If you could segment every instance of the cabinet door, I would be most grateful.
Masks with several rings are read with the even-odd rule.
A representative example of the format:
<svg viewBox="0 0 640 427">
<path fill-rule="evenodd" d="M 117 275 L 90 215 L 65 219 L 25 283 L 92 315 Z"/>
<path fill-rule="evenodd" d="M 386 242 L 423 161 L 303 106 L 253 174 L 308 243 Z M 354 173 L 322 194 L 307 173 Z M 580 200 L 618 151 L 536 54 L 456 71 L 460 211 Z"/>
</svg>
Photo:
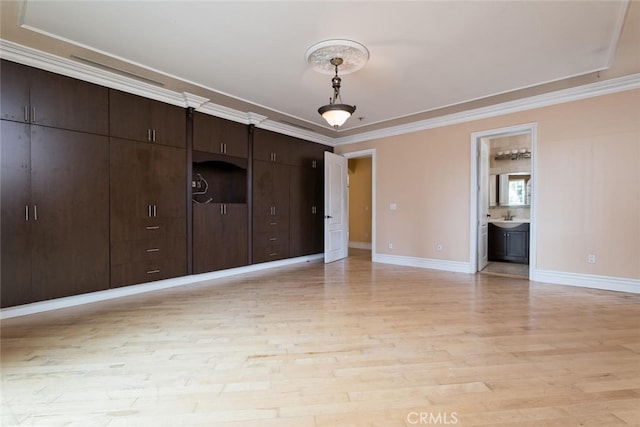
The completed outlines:
<svg viewBox="0 0 640 427">
<path fill-rule="evenodd" d="M 295 148 L 292 143 L 292 138 L 284 135 L 262 129 L 255 129 L 253 136 L 253 159 L 269 162 L 275 162 L 289 165 L 291 156 L 291 150 Z"/>
<path fill-rule="evenodd" d="M 152 142 L 160 144 L 184 148 L 186 147 L 186 109 L 149 99 L 148 103 L 150 111 L 150 121 L 149 126 L 152 132 Z"/>
<path fill-rule="evenodd" d="M 154 216 L 161 218 L 183 218 L 186 226 L 186 206 L 187 202 L 186 185 L 186 150 L 167 146 L 153 145 L 151 148 L 152 155 L 150 169 L 150 173 L 151 193 L 148 197 L 151 203 L 155 207 Z"/>
<path fill-rule="evenodd" d="M 290 184 L 290 257 L 312 254 L 315 247 L 314 240 L 315 229 L 314 212 L 314 204 L 315 170 L 309 167 L 297 166 L 290 166 L 291 175 Z"/>
<path fill-rule="evenodd" d="M 142 97 L 115 90 L 110 90 L 109 94 L 110 98 L 109 102 L 110 120 L 110 135 L 113 137 L 145 142 L 149 142 L 150 138 L 150 100 Z"/>
<path fill-rule="evenodd" d="M 30 119 L 31 123 L 40 125 L 104 135 L 108 135 L 109 107 L 109 90 L 104 87 L 68 77 L 36 69 L 31 69 L 31 83 L 30 98 L 31 114 Z"/>
<path fill-rule="evenodd" d="M 29 67 L 9 61 L 3 60 L 0 63 L 0 85 L 2 92 L 0 99 L 0 114 L 2 119 L 20 122 L 27 122 L 29 119 Z"/>
<path fill-rule="evenodd" d="M 194 150 L 243 158 L 247 158 L 248 154 L 248 130 L 246 125 L 212 116 L 202 113 L 196 112 L 194 115 Z"/>
<path fill-rule="evenodd" d="M 493 261 L 498 261 L 503 260 L 507 255 L 507 248 L 506 233 L 501 228 L 497 227 L 492 224 L 489 224 L 489 240 L 488 244 L 489 248 L 489 259 Z"/>
<path fill-rule="evenodd" d="M 109 287 L 109 163 L 108 138 L 103 136 L 31 125 L 32 200 L 38 215 L 34 211 L 32 257 L 32 288 L 37 301 L 105 289 Z"/>
<path fill-rule="evenodd" d="M 0 124 L 0 155 L 1 165 L 0 180 L 1 212 L 0 223 L 1 252 L 0 259 L 1 263 L 0 300 L 2 307 L 24 304 L 33 301 L 31 295 L 31 226 L 33 219 L 32 207 L 30 197 L 31 192 L 30 173 L 31 164 L 30 157 L 30 142 L 29 125 L 2 120 Z"/>
<path fill-rule="evenodd" d="M 521 262 L 526 262 L 528 259 L 528 232 L 513 231 L 507 233 L 507 256 L 511 259 Z"/>
<path fill-rule="evenodd" d="M 196 204 L 193 208 L 194 249 L 193 253 L 194 259 L 194 274 L 202 273 L 247 265 L 248 260 L 247 209 L 247 204 L 228 204 L 210 203 L 208 204 Z"/>
</svg>

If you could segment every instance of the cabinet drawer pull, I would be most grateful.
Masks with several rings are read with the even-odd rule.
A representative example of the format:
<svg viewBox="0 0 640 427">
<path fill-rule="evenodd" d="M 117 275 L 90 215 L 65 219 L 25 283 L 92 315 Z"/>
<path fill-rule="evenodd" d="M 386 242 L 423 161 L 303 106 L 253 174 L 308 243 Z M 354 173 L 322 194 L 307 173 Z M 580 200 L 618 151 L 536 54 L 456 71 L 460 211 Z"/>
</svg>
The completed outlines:
<svg viewBox="0 0 640 427">
<path fill-rule="evenodd" d="M 270 226 L 274 226 L 277 225 L 277 222 L 273 222 L 269 223 Z"/>
<path fill-rule="evenodd" d="M 149 274 L 155 274 L 160 272 L 160 270 L 158 269 L 154 269 L 156 270 L 150 270 L 145 273 Z"/>
<path fill-rule="evenodd" d="M 155 252 L 159 252 L 160 249 L 158 248 L 148 248 L 150 249 L 146 249 L 147 254 L 148 253 Z"/>
<path fill-rule="evenodd" d="M 272 257 L 277 255 L 277 253 L 269 253 L 269 256 Z"/>
<path fill-rule="evenodd" d="M 146 229 L 149 230 L 156 230 L 160 229 L 160 226 L 146 226 Z"/>
<path fill-rule="evenodd" d="M 269 238 L 269 241 L 277 241 L 277 238 L 276 237 L 273 237 Z"/>
</svg>

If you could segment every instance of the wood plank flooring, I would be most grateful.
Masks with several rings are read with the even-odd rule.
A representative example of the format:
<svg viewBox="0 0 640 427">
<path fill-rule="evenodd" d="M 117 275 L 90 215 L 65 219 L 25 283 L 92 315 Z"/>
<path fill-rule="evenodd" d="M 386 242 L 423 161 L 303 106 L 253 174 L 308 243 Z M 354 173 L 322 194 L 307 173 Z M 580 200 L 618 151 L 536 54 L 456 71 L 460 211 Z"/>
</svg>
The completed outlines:
<svg viewBox="0 0 640 427">
<path fill-rule="evenodd" d="M 366 252 L 353 250 L 359 255 L 327 265 L 313 262 L 2 321 L 1 352 L 2 386 L 2 425 L 148 426 L 297 427 L 458 425 L 463 426 L 640 426 L 640 295 L 532 283 L 526 280 L 486 275 L 471 275 L 370 263 Z"/>
</svg>

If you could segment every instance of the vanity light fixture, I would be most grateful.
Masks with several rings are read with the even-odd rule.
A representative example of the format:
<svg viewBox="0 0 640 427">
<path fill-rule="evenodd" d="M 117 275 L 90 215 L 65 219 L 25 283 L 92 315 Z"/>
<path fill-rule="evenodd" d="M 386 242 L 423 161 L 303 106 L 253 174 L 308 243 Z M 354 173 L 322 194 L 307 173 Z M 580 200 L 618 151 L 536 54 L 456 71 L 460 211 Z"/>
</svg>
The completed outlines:
<svg viewBox="0 0 640 427">
<path fill-rule="evenodd" d="M 327 123 L 336 129 L 344 124 L 356 109 L 356 105 L 352 106 L 347 104 L 343 104 L 340 95 L 341 79 L 338 75 L 338 66 L 342 64 L 343 62 L 342 58 L 333 58 L 329 61 L 335 68 L 335 75 L 332 79 L 333 97 L 329 99 L 329 104 L 323 106 L 318 109 L 319 114 L 327 121 Z"/>
<path fill-rule="evenodd" d="M 520 148 L 522 149 L 507 150 L 498 152 L 496 156 L 495 155 L 495 160 L 517 160 L 522 159 L 531 158 L 531 150 L 527 148 Z"/>
</svg>

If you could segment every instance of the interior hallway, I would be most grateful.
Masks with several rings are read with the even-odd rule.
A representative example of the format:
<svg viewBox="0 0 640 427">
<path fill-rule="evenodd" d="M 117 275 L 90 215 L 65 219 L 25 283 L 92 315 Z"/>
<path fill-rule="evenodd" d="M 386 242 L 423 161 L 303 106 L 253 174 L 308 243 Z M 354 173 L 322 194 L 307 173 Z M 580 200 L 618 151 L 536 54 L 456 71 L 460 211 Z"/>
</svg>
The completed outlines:
<svg viewBox="0 0 640 427">
<path fill-rule="evenodd" d="M 640 413 L 640 295 L 531 283 L 525 280 L 479 274 L 472 275 L 371 263 L 369 251 L 350 250 L 350 258 L 327 265 L 313 262 L 2 321 L 2 425 L 37 425 L 128 426 L 132 425 L 181 426 L 197 425 L 234 426 L 412 426 L 422 418 L 468 426 L 566 426 L 639 425 Z"/>
</svg>

